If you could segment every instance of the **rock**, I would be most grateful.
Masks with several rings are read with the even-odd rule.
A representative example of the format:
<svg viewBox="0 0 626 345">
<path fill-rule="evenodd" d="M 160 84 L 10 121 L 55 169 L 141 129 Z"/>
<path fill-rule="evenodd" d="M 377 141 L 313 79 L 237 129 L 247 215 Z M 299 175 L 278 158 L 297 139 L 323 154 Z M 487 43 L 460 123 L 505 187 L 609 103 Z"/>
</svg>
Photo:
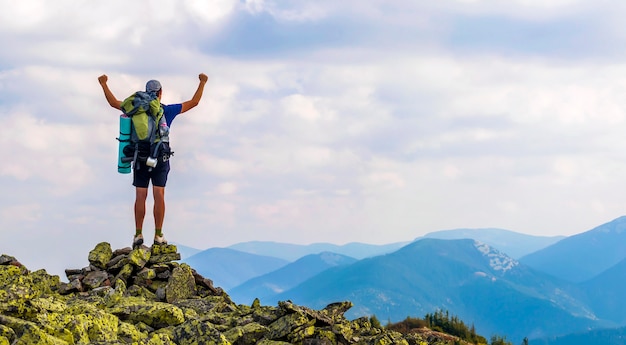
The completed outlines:
<svg viewBox="0 0 626 345">
<path fill-rule="evenodd" d="M 113 254 L 113 258 L 106 264 L 107 270 L 112 269 L 110 268 L 116 267 L 116 264 L 127 257 L 127 253 L 126 255 L 120 254 L 117 255 Z"/>
<path fill-rule="evenodd" d="M 117 250 L 113 251 L 113 256 L 126 255 L 128 255 L 132 250 L 132 248 L 130 247 L 126 247 L 121 249 L 115 249 Z"/>
<path fill-rule="evenodd" d="M 166 294 L 166 299 L 168 303 L 173 303 L 179 300 L 187 299 L 196 295 L 196 289 L 195 280 L 190 267 L 185 264 L 173 269 L 172 275 L 169 279 L 165 288 Z"/>
<path fill-rule="evenodd" d="M 152 255 L 149 260 L 150 265 L 151 264 L 160 263 L 164 263 L 178 260 L 182 259 L 179 253 L 167 253 L 169 254 Z"/>
<path fill-rule="evenodd" d="M 184 345 L 208 344 L 225 345 L 229 345 L 231 344 L 225 336 L 209 323 L 196 320 L 191 320 L 175 328 L 174 333 L 174 340 L 177 344 Z"/>
<path fill-rule="evenodd" d="M 160 328 L 178 325 L 184 322 L 184 315 L 181 309 L 173 305 L 160 302 L 146 302 L 144 301 L 140 303 L 131 303 L 124 305 L 114 307 L 112 311 L 115 315 L 122 316 L 129 321 L 140 322 L 155 328 Z"/>
<path fill-rule="evenodd" d="M 138 329 L 132 324 L 126 322 L 120 321 L 118 328 L 117 339 L 120 341 L 127 343 L 136 343 L 143 339 L 147 337 L 147 333 L 142 332 Z"/>
<path fill-rule="evenodd" d="M 138 277 L 144 280 L 151 280 L 157 277 L 157 275 L 154 269 L 142 268 L 144 269 L 140 270 L 137 274 L 137 278 Z"/>
<path fill-rule="evenodd" d="M 127 263 L 122 268 L 118 273 L 114 279 L 114 281 L 121 280 L 127 283 L 133 272 L 134 268 L 133 264 Z"/>
<path fill-rule="evenodd" d="M 11 344 L 18 344 L 22 345 L 31 344 L 58 345 L 67 345 L 67 342 L 43 331 L 36 323 L 0 314 L 0 324 L 8 327 L 12 329 L 15 336 Z"/>
<path fill-rule="evenodd" d="M 311 321 L 303 313 L 297 312 L 295 313 L 289 314 L 280 318 L 268 326 L 268 332 L 266 337 L 271 340 L 283 340 L 295 329 L 302 326 L 307 325 L 307 326 L 312 325 Z"/>
<path fill-rule="evenodd" d="M 152 255 L 171 254 L 176 254 L 177 252 L 177 248 L 175 245 L 171 245 L 167 244 L 169 245 L 153 245 L 151 248 L 151 253 Z"/>
<path fill-rule="evenodd" d="M 70 278 L 68 277 L 73 276 L 80 275 L 83 273 L 82 270 L 83 269 L 65 269 L 66 278 L 67 276 L 69 280 Z"/>
<path fill-rule="evenodd" d="M 1 255 L 0 256 L 0 265 L 9 265 L 13 262 L 14 262 L 18 261 L 15 258 L 15 257 L 3 254 Z"/>
<path fill-rule="evenodd" d="M 128 258 L 129 262 L 139 269 L 143 268 L 151 257 L 151 251 L 147 248 L 146 248 L 142 246 L 132 251 L 128 254 Z"/>
<path fill-rule="evenodd" d="M 82 284 L 79 278 L 72 280 L 69 284 L 71 288 L 71 290 L 76 291 L 83 291 Z"/>
<path fill-rule="evenodd" d="M 249 323 L 242 326 L 237 326 L 225 332 L 224 331 L 224 335 L 230 343 L 235 344 L 243 343 L 244 344 L 255 344 L 265 336 L 268 331 L 267 327 L 261 325 L 253 322 L 254 323 Z"/>
<path fill-rule="evenodd" d="M 98 268 L 105 269 L 107 264 L 111 259 L 113 255 L 110 244 L 106 242 L 98 243 L 95 248 L 89 253 L 88 259 L 91 264 Z"/>
<path fill-rule="evenodd" d="M 84 285 L 87 289 L 91 290 L 100 287 L 104 285 L 108 286 L 111 284 L 108 280 L 108 273 L 105 271 L 94 271 L 88 273 L 82 280 L 82 285 Z"/>
<path fill-rule="evenodd" d="M 11 328 L 7 326 L 0 324 L 0 339 L 4 338 L 7 342 L 7 344 L 9 344 L 13 342 L 16 337 L 15 331 Z M 0 344 L 2 344 L 1 341 Z"/>
</svg>

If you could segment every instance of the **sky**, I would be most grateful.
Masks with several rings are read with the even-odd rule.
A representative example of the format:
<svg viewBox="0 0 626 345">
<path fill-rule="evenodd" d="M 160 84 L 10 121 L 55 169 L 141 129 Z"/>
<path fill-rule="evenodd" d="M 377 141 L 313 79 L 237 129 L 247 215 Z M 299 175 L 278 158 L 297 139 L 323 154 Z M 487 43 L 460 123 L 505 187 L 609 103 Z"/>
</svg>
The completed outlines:
<svg viewBox="0 0 626 345">
<path fill-rule="evenodd" d="M 114 249 L 130 246 L 134 232 L 132 176 L 117 173 L 119 111 L 109 107 L 96 78 L 108 74 L 110 89 L 119 100 L 143 89 L 150 78 L 163 83 L 163 104 L 175 104 L 191 99 L 202 72 L 209 77 L 200 105 L 175 119 L 170 136 L 174 154 L 166 190 L 165 234 L 168 240 L 202 250 L 249 241 L 271 241 L 301 244 L 358 242 L 376 244 L 410 241 L 429 232 L 459 228 L 500 228 L 536 236 L 576 235 L 626 214 L 626 58 L 625 3 L 615 1 L 533 0 L 368 1 L 188 0 L 107 1 L 63 0 L 0 0 L 0 105 L 2 161 L 0 168 L 0 253 L 14 256 L 32 270 L 43 268 L 53 274 L 87 265 L 88 252 L 99 242 L 108 241 Z M 149 244 L 154 225 L 150 200 L 143 230 Z"/>
</svg>

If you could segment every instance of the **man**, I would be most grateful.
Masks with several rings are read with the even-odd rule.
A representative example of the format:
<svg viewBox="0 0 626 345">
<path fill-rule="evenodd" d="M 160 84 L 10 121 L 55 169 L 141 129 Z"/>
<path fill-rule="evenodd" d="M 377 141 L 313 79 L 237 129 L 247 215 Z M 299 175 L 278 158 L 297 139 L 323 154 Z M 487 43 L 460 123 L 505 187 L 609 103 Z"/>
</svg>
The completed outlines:
<svg viewBox="0 0 626 345">
<path fill-rule="evenodd" d="M 162 232 L 163 223 L 165 212 L 165 207 L 164 192 L 168 174 L 170 169 L 169 161 L 159 162 L 155 168 L 149 169 L 145 166 L 145 162 L 135 162 L 135 169 L 133 169 L 133 184 L 136 188 L 136 197 L 134 206 L 134 210 L 136 231 L 133 240 L 133 248 L 137 247 L 143 244 L 143 234 L 142 236 L 143 223 L 146 211 L 146 201 L 148 193 L 148 187 L 151 180 L 153 186 L 155 231 L 154 244 L 168 244 Z M 169 105 L 162 105 L 167 124 L 170 128 L 175 117 L 197 106 L 202 96 L 205 84 L 209 78 L 203 73 L 198 75 L 200 81 L 197 89 L 191 99 L 182 103 Z M 107 75 L 101 75 L 98 80 L 104 92 L 105 97 L 111 107 L 121 110 L 122 101 L 116 99 L 107 84 L 108 79 Z M 161 101 L 162 91 L 161 84 L 156 80 L 149 80 L 146 85 L 146 93 L 156 93 L 157 98 Z"/>
</svg>

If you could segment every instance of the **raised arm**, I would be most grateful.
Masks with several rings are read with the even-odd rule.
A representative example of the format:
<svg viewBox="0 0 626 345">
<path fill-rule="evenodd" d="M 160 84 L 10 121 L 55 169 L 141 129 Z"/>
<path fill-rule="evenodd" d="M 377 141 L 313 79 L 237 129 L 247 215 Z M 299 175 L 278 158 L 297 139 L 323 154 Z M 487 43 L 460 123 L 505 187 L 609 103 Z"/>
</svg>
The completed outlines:
<svg viewBox="0 0 626 345">
<path fill-rule="evenodd" d="M 201 99 L 203 93 L 204 87 L 208 79 L 208 77 L 203 73 L 202 72 L 199 76 L 199 80 L 200 80 L 198 87 L 191 100 L 186 101 L 182 103 L 182 106 L 181 113 L 183 113 L 193 108 L 198 105 Z"/>
<path fill-rule="evenodd" d="M 110 106 L 116 109 L 121 110 L 121 101 L 115 98 L 115 97 L 109 88 L 107 84 L 108 79 L 107 75 L 103 75 L 97 78 L 104 92 L 105 97 L 108 102 Z"/>
</svg>

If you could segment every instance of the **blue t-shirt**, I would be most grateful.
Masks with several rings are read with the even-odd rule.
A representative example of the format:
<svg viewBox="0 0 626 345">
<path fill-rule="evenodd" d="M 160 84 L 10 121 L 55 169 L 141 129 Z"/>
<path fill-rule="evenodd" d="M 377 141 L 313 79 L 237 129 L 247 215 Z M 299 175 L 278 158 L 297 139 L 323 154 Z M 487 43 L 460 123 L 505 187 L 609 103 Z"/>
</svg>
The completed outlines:
<svg viewBox="0 0 626 345">
<path fill-rule="evenodd" d="M 174 104 L 170 105 L 162 105 L 164 110 L 164 116 L 165 116 L 168 127 L 171 127 L 171 124 L 176 116 L 180 114 L 182 110 L 182 104 Z"/>
</svg>

